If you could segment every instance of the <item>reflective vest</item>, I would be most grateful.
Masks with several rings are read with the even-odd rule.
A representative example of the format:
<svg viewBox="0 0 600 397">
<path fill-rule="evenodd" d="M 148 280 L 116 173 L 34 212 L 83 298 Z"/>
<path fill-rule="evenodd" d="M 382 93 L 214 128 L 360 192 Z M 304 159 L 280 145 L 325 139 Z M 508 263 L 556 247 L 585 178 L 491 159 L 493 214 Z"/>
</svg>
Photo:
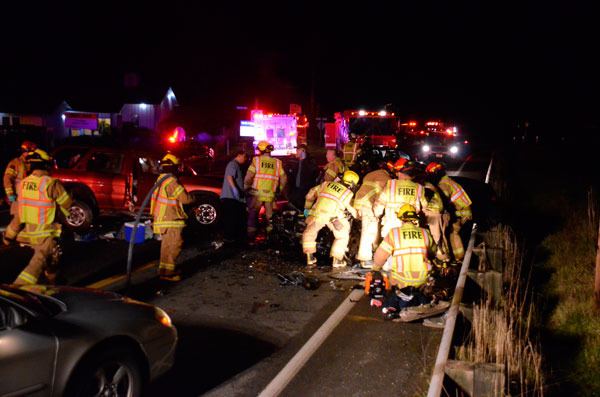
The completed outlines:
<svg viewBox="0 0 600 397">
<path fill-rule="evenodd" d="M 446 175 L 441 178 L 439 183 L 439 187 L 454 207 L 456 215 L 460 217 L 467 216 L 471 216 L 471 211 L 470 207 L 472 203 L 471 199 L 461 185 L 456 182 Z"/>
<path fill-rule="evenodd" d="M 19 215 L 21 222 L 32 225 L 49 225 L 54 223 L 56 210 L 56 206 L 55 201 L 48 195 L 48 189 L 55 179 L 46 175 L 42 176 L 30 175 L 21 182 L 21 187 L 19 192 L 18 207 Z"/>
<path fill-rule="evenodd" d="M 361 186 L 355 195 L 354 206 L 357 209 L 364 207 L 372 208 L 375 200 L 384 188 L 388 181 L 391 179 L 388 173 L 384 170 L 375 170 L 365 175 Z"/>
<path fill-rule="evenodd" d="M 311 210 L 311 215 L 324 222 L 328 222 L 333 218 L 339 217 L 343 216 L 343 211 L 349 203 L 353 195 L 352 191 L 342 184 L 335 182 L 328 182 L 322 184 L 319 190 L 317 200 L 314 206 Z"/>
<path fill-rule="evenodd" d="M 20 186 L 21 181 L 26 177 L 26 166 L 25 162 L 21 157 L 17 157 L 10 161 L 5 171 L 4 176 L 4 186 L 7 197 L 8 196 L 20 193 L 19 192 Z"/>
<path fill-rule="evenodd" d="M 252 164 L 255 169 L 255 175 L 251 186 L 260 193 L 271 192 L 275 194 L 282 171 L 282 163 L 280 160 L 267 156 L 259 156 L 254 158 L 253 159 Z"/>
<path fill-rule="evenodd" d="M 358 150 L 359 146 L 357 142 L 351 141 L 349 141 L 343 145 L 343 160 L 346 166 L 350 166 L 354 164 Z"/>
<path fill-rule="evenodd" d="M 443 211 L 444 207 L 442 199 L 436 188 L 430 183 L 425 183 L 425 189 L 433 191 L 433 195 L 430 200 L 427 201 L 427 205 L 426 209 L 434 213 L 440 213 Z"/>
<path fill-rule="evenodd" d="M 158 188 L 154 192 L 151 199 L 151 207 L 150 211 L 153 216 L 153 228 L 155 233 L 162 233 L 161 228 L 180 228 L 185 227 L 185 220 L 187 216 L 180 201 L 176 198 L 184 191 L 184 187 L 179 184 L 174 176 L 170 176 L 164 180 Z M 176 185 L 175 189 L 168 189 L 172 184 Z M 167 174 L 161 174 L 158 179 L 163 177 Z M 172 190 L 171 194 L 168 190 Z"/>
<path fill-rule="evenodd" d="M 423 186 L 410 180 L 403 180 L 393 179 L 388 181 L 385 188 L 381 194 L 383 197 L 385 204 L 386 215 L 396 215 L 397 210 L 404 204 L 411 204 L 418 212 L 421 211 L 421 203 L 424 202 L 424 190 Z"/>
<path fill-rule="evenodd" d="M 335 179 L 338 175 L 339 174 L 344 173 L 346 168 L 342 160 L 336 157 L 333 161 L 328 163 L 326 167 L 325 176 L 326 180 L 330 181 Z"/>
<path fill-rule="evenodd" d="M 407 286 L 420 286 L 426 282 L 431 266 L 428 260 L 428 254 L 432 247 L 432 239 L 428 230 L 419 227 L 409 222 L 405 222 L 401 227 L 393 228 L 388 235 L 385 242 L 382 244 L 387 252 L 391 253 L 391 277 L 400 288 Z"/>
</svg>

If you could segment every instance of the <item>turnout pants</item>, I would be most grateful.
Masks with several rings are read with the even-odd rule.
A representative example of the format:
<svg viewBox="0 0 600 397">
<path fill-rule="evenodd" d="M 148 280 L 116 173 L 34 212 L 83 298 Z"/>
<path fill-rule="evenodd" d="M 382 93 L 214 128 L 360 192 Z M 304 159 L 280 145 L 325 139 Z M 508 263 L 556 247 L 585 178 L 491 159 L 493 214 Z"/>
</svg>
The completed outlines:
<svg viewBox="0 0 600 397">
<path fill-rule="evenodd" d="M 56 239 L 53 237 L 45 237 L 38 244 L 32 245 L 34 252 L 33 256 L 24 270 L 17 277 L 13 284 L 16 285 L 30 285 L 37 284 L 42 272 L 44 272 L 49 284 L 53 284 L 56 277 L 57 268 L 60 257 L 60 251 Z"/>
<path fill-rule="evenodd" d="M 448 250 L 448 243 L 445 232 L 447 226 L 449 221 L 449 213 L 441 213 L 425 211 L 428 226 L 434 240 L 437 246 L 437 250 L 436 255 L 437 259 L 444 260 L 449 259 Z"/>
<path fill-rule="evenodd" d="M 465 253 L 460 233 L 462 226 L 469 220 L 465 218 L 459 217 L 452 221 L 450 234 L 449 238 L 452 251 L 455 260 L 463 260 Z"/>
<path fill-rule="evenodd" d="M 303 252 L 314 254 L 316 251 L 316 241 L 319 231 L 326 225 L 333 233 L 335 239 L 331 247 L 330 256 L 336 259 L 343 260 L 349 242 L 350 228 L 349 221 L 345 218 L 337 218 L 332 221 L 326 222 L 313 216 L 309 216 L 306 220 L 306 225 L 307 225 L 302 237 Z"/>
<path fill-rule="evenodd" d="M 251 196 L 248 201 L 248 215 L 247 230 L 249 234 L 253 234 L 257 232 L 258 218 L 260 209 L 264 204 L 265 210 L 265 215 L 268 223 L 270 223 L 273 213 L 273 203 L 274 197 L 270 198 L 267 198 L 259 196 Z"/>
<path fill-rule="evenodd" d="M 373 213 L 372 209 L 363 207 L 360 211 L 361 213 L 361 235 L 359 247 L 356 259 L 360 261 L 369 261 L 373 259 L 373 252 L 379 239 L 379 222 L 377 217 Z"/>
<path fill-rule="evenodd" d="M 159 275 L 164 275 L 166 276 L 178 274 L 176 267 L 176 260 L 181 251 L 183 242 L 182 237 L 182 228 L 170 227 L 162 229 L 164 230 L 161 234 L 161 249 L 160 254 Z"/>
</svg>

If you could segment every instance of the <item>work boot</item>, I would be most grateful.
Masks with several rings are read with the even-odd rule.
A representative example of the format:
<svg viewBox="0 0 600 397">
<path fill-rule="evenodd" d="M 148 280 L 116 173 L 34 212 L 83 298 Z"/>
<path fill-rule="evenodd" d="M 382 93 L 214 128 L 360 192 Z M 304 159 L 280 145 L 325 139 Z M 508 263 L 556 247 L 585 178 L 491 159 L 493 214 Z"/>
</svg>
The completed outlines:
<svg viewBox="0 0 600 397">
<path fill-rule="evenodd" d="M 372 269 L 373 267 L 373 262 L 372 260 L 368 260 L 366 261 L 360 261 L 360 264 L 361 268 L 366 269 Z"/>
<path fill-rule="evenodd" d="M 316 267 L 317 263 L 317 259 L 314 255 L 313 253 L 307 253 L 306 256 L 306 266 L 310 268 L 315 267 Z"/>
<path fill-rule="evenodd" d="M 176 272 L 172 273 L 159 273 L 159 278 L 161 281 L 174 282 L 178 282 L 182 280 L 180 273 Z"/>
<path fill-rule="evenodd" d="M 343 268 L 347 266 L 346 261 L 345 263 L 344 259 L 333 258 L 332 264 L 333 268 Z"/>
</svg>

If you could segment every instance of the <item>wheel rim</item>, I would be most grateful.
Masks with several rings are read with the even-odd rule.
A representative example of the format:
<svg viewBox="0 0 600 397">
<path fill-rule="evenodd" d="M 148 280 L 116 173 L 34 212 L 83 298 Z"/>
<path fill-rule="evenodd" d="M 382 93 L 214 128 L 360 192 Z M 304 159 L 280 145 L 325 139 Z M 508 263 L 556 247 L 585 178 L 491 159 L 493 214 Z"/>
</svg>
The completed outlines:
<svg viewBox="0 0 600 397">
<path fill-rule="evenodd" d="M 90 387 L 91 389 L 89 394 L 98 397 L 133 397 L 133 383 L 134 385 L 133 375 L 130 369 L 121 363 L 109 363 L 99 368 L 94 374 L 94 378 Z"/>
<path fill-rule="evenodd" d="M 86 217 L 85 212 L 81 207 L 74 206 L 70 208 L 69 216 L 66 218 L 69 225 L 72 226 L 77 227 L 82 225 L 85 221 Z"/>
<path fill-rule="evenodd" d="M 216 209 L 213 205 L 207 204 L 202 204 L 198 206 L 193 210 L 195 219 L 201 224 L 208 225 L 214 223 L 217 217 L 217 213 Z"/>
</svg>

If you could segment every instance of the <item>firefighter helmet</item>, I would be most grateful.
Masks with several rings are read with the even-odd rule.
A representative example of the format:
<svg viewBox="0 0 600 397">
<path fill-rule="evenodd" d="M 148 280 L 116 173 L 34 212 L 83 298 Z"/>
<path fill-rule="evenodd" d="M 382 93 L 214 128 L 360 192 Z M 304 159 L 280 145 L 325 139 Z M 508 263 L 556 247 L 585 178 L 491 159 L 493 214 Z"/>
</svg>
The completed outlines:
<svg viewBox="0 0 600 397">
<path fill-rule="evenodd" d="M 398 172 L 402 171 L 405 167 L 409 161 L 405 158 L 400 158 L 394 162 L 390 161 L 387 162 L 387 166 L 389 170 L 394 172 Z"/>
<path fill-rule="evenodd" d="M 168 153 L 162 158 L 161 162 L 161 166 L 176 166 L 180 165 L 181 161 L 178 157 L 173 154 L 169 153 Z"/>
<path fill-rule="evenodd" d="M 26 165 L 29 171 L 41 169 L 48 169 L 53 158 L 45 151 L 41 149 L 35 149 L 34 151 L 28 152 L 25 158 Z"/>
<path fill-rule="evenodd" d="M 358 174 L 356 172 L 348 170 L 350 171 L 344 171 L 342 179 L 343 183 L 349 186 L 356 186 L 358 183 L 360 178 Z"/>
<path fill-rule="evenodd" d="M 427 174 L 434 174 L 440 172 L 444 170 L 444 166 L 441 164 L 436 162 L 432 162 L 428 164 L 425 170 Z"/>
<path fill-rule="evenodd" d="M 26 140 L 22 142 L 21 147 L 21 151 L 25 153 L 33 152 L 37 149 L 37 145 L 33 142 Z"/>
<path fill-rule="evenodd" d="M 268 153 L 274 150 L 274 146 L 267 141 L 260 141 L 257 146 L 257 147 L 260 152 L 264 152 Z"/>
<path fill-rule="evenodd" d="M 415 208 L 410 204 L 403 204 L 399 209 L 397 213 L 398 217 L 399 218 L 403 221 L 418 221 L 418 215 Z"/>
</svg>

